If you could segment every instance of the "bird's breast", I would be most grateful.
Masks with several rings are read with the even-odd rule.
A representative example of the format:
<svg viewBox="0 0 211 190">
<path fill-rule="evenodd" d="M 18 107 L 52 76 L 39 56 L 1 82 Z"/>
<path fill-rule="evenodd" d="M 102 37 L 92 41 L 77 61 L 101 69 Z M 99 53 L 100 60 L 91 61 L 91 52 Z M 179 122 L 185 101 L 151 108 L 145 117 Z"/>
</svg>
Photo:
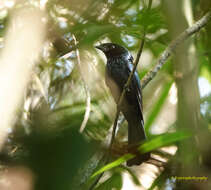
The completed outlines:
<svg viewBox="0 0 211 190">
<path fill-rule="evenodd" d="M 118 102 L 120 95 L 121 91 L 120 88 L 114 80 L 111 75 L 109 71 L 106 69 L 105 78 L 106 85 L 108 86 L 113 97 L 116 103 L 118 103 Z"/>
</svg>

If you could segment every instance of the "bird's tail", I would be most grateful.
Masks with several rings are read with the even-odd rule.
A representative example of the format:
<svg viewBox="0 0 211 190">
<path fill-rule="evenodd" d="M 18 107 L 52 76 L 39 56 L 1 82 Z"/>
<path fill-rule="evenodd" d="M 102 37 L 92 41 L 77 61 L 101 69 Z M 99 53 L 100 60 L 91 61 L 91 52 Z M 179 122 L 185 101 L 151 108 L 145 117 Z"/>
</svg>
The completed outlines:
<svg viewBox="0 0 211 190">
<path fill-rule="evenodd" d="M 143 119 L 142 121 L 140 117 L 138 120 L 134 120 L 128 123 L 128 142 L 129 152 L 133 152 L 136 156 L 136 157 L 128 161 L 127 160 L 127 165 L 130 166 L 135 165 L 139 165 L 144 161 L 146 161 L 149 157 L 151 155 L 147 154 L 142 154 L 137 151 L 137 148 L 140 143 L 146 140 L 146 137 L 144 129 L 144 124 Z"/>
</svg>

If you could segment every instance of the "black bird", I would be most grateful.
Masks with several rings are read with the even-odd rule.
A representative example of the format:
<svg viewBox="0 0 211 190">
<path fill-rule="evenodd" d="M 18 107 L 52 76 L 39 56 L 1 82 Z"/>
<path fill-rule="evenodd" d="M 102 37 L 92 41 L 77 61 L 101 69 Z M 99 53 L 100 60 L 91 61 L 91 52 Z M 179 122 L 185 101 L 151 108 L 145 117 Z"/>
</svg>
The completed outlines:
<svg viewBox="0 0 211 190">
<path fill-rule="evenodd" d="M 118 103 L 119 98 L 122 92 L 130 74 L 133 68 L 133 58 L 129 51 L 125 48 L 119 45 L 112 43 L 105 43 L 95 47 L 99 49 L 104 52 L 107 59 L 107 62 L 105 74 L 105 81 L 107 85 L 110 89 L 112 95 L 116 103 Z M 126 92 L 122 103 L 120 109 L 126 119 L 128 123 L 128 147 L 134 147 L 134 145 L 137 145 L 146 140 L 146 137 L 144 129 L 144 122 L 142 108 L 142 97 L 140 80 L 136 71 L 133 76 L 132 80 Z M 142 155 L 136 151 L 136 157 L 128 161 L 127 164 L 128 166 L 137 165 L 141 164 L 141 163 L 149 158 L 149 154 Z"/>
</svg>

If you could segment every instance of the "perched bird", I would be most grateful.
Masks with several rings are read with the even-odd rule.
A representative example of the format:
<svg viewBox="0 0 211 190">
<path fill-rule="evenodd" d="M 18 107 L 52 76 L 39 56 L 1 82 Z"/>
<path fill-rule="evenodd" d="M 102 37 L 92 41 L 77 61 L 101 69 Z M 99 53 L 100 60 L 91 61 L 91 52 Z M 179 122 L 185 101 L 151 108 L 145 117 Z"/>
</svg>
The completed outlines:
<svg viewBox="0 0 211 190">
<path fill-rule="evenodd" d="M 106 69 L 105 74 L 105 81 L 107 86 L 108 86 L 115 101 L 117 103 L 126 83 L 131 72 L 133 68 L 133 58 L 129 51 L 125 48 L 119 45 L 112 43 L 105 43 L 95 47 L 102 51 L 105 55 L 107 59 Z M 120 107 L 120 109 L 126 119 L 128 123 L 128 147 L 133 147 L 139 145 L 142 141 L 146 140 L 146 137 L 144 129 L 144 122 L 142 108 L 142 97 L 140 80 L 138 76 L 137 72 L 135 72 L 132 78 L 132 80 L 125 94 L 124 98 Z M 142 155 L 136 151 L 136 157 L 128 161 L 127 164 L 128 166 L 137 165 L 141 164 L 141 163 L 149 158 L 149 154 Z"/>
</svg>

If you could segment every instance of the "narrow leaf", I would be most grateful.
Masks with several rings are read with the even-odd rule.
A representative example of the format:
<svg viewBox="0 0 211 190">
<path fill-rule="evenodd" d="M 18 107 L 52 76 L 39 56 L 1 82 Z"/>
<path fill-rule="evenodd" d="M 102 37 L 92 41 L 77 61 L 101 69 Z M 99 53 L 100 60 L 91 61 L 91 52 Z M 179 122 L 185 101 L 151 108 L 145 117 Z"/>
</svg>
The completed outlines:
<svg viewBox="0 0 211 190">
<path fill-rule="evenodd" d="M 96 175 L 101 174 L 101 173 L 111 169 L 117 166 L 118 166 L 128 160 L 135 157 L 135 155 L 129 154 L 125 154 L 125 155 L 121 157 L 115 161 L 110 163 L 103 167 L 92 175 L 91 177 L 95 177 Z"/>
<path fill-rule="evenodd" d="M 139 148 L 138 148 L 141 153 L 144 153 L 149 152 L 158 148 L 169 145 L 178 141 L 180 141 L 184 139 L 188 138 L 192 135 L 191 134 L 187 132 L 179 131 L 180 132 L 169 133 L 158 136 L 150 140 L 139 146 Z"/>
</svg>

